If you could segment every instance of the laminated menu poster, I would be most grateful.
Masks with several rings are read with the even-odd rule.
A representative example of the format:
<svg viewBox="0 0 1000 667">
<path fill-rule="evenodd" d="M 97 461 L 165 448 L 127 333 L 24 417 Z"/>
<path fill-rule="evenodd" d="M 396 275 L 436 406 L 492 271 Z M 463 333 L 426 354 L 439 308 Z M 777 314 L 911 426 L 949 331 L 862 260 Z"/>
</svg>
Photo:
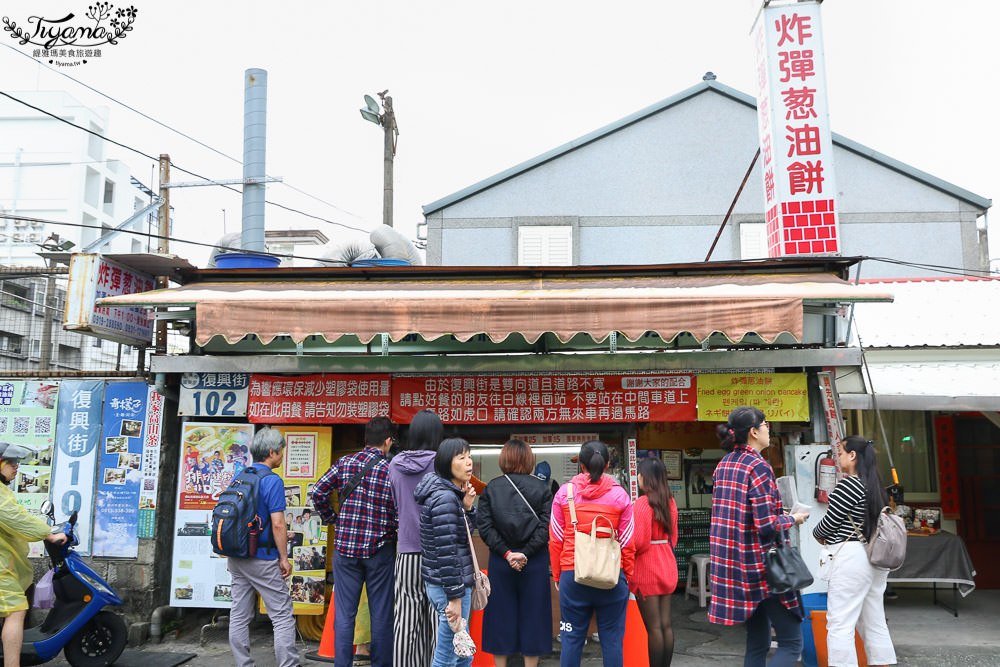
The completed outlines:
<svg viewBox="0 0 1000 667">
<path fill-rule="evenodd" d="M 284 479 L 286 502 L 286 520 L 289 538 L 289 557 L 293 570 L 286 582 L 289 587 L 295 614 L 318 615 L 325 611 L 325 595 L 328 558 L 332 558 L 332 534 L 322 522 L 310 499 L 315 483 L 331 466 L 332 428 L 320 426 L 275 426 L 285 436 L 286 444 L 282 465 L 274 471 Z"/>
<path fill-rule="evenodd" d="M 249 447 L 255 428 L 249 424 L 188 422 L 182 425 L 178 492 L 172 565 L 170 606 L 227 608 L 231 605 L 230 578 L 225 559 L 212 552 L 210 539 L 211 515 L 219 496 L 235 474 L 252 463 Z"/>
</svg>

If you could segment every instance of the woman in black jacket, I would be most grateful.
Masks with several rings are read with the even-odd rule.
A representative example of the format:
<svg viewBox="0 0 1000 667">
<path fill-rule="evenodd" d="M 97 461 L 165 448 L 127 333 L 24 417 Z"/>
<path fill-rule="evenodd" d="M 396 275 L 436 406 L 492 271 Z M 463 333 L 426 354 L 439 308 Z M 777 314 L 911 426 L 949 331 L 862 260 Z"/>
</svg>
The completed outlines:
<svg viewBox="0 0 1000 667">
<path fill-rule="evenodd" d="M 499 456 L 499 466 L 504 475 L 491 480 L 479 501 L 478 524 L 480 535 L 490 550 L 488 572 L 491 585 L 490 601 L 484 612 L 483 627 L 483 651 L 494 654 L 496 667 L 506 667 L 508 655 L 523 654 L 525 667 L 537 667 L 540 656 L 552 652 L 552 623 L 548 549 L 548 529 L 552 500 L 552 494 L 546 482 L 530 474 L 534 467 L 535 459 L 531 448 L 522 440 L 512 439 L 504 445 Z"/>
<path fill-rule="evenodd" d="M 440 444 L 434 460 L 434 471 L 426 474 L 414 490 L 414 498 L 422 507 L 420 517 L 420 533 L 422 553 L 421 573 L 428 596 L 438 615 L 439 623 L 432 667 L 469 667 L 473 657 L 460 658 L 455 654 L 453 644 L 454 631 L 450 625 L 462 618 L 469 620 L 474 571 L 468 531 L 476 525 L 476 513 L 473 504 L 476 494 L 470 482 L 474 468 L 468 442 L 460 438 L 448 438 Z"/>
</svg>

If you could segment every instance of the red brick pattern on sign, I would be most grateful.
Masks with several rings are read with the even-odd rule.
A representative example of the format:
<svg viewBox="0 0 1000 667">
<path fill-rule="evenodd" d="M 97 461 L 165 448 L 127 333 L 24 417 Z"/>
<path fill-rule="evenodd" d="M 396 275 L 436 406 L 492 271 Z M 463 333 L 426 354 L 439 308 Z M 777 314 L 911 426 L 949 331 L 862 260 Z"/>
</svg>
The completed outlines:
<svg viewBox="0 0 1000 667">
<path fill-rule="evenodd" d="M 835 253 L 839 251 L 833 202 L 832 198 L 823 200 L 783 202 L 781 206 L 782 211 L 781 219 L 783 255 L 822 254 Z M 767 223 L 769 233 L 771 221 Z"/>
</svg>

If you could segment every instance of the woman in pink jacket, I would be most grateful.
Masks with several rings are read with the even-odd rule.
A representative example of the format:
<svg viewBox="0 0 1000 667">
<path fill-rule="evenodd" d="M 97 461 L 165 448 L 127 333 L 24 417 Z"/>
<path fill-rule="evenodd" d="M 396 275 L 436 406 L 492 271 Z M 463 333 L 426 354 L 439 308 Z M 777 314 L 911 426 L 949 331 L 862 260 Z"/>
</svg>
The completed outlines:
<svg viewBox="0 0 1000 667">
<path fill-rule="evenodd" d="M 647 632 L 650 667 L 669 667 L 672 659 L 674 641 L 671 619 L 670 597 L 678 584 L 678 570 L 673 550 L 678 538 L 676 505 L 669 488 L 665 467 L 660 458 L 643 458 L 638 464 L 638 483 L 643 495 L 635 502 L 634 517 L 635 572 L 628 585 L 635 598 Z"/>
<path fill-rule="evenodd" d="M 590 440 L 582 446 L 578 459 L 581 471 L 557 492 L 553 500 L 549 531 L 550 561 L 560 600 L 561 667 L 578 667 L 581 663 L 581 655 L 591 617 L 596 613 L 598 631 L 604 667 L 622 667 L 626 608 L 629 596 L 627 580 L 631 578 L 634 563 L 633 534 L 633 509 L 630 496 L 613 478 L 604 474 L 610 462 L 608 446 L 597 440 Z M 617 585 L 610 589 L 600 589 L 576 582 L 574 575 L 574 552 L 576 532 L 590 533 L 593 521 L 599 515 L 609 520 L 621 545 L 621 570 Z M 573 500 L 578 522 L 574 531 L 567 495 L 570 485 L 573 489 Z"/>
</svg>

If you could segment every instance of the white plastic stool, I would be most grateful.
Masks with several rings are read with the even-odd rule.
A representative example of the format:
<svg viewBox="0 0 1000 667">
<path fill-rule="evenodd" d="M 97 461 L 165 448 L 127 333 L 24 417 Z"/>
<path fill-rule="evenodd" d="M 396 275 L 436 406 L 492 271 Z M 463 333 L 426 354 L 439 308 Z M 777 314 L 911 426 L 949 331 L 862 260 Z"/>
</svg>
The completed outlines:
<svg viewBox="0 0 1000 667">
<path fill-rule="evenodd" d="M 706 600 L 711 594 L 707 583 L 709 554 L 694 554 L 689 559 L 686 587 L 685 590 L 685 599 L 691 594 L 696 594 L 698 598 L 700 607 L 706 607 Z M 693 587 L 693 576 L 695 567 L 698 569 L 698 585 Z"/>
</svg>

